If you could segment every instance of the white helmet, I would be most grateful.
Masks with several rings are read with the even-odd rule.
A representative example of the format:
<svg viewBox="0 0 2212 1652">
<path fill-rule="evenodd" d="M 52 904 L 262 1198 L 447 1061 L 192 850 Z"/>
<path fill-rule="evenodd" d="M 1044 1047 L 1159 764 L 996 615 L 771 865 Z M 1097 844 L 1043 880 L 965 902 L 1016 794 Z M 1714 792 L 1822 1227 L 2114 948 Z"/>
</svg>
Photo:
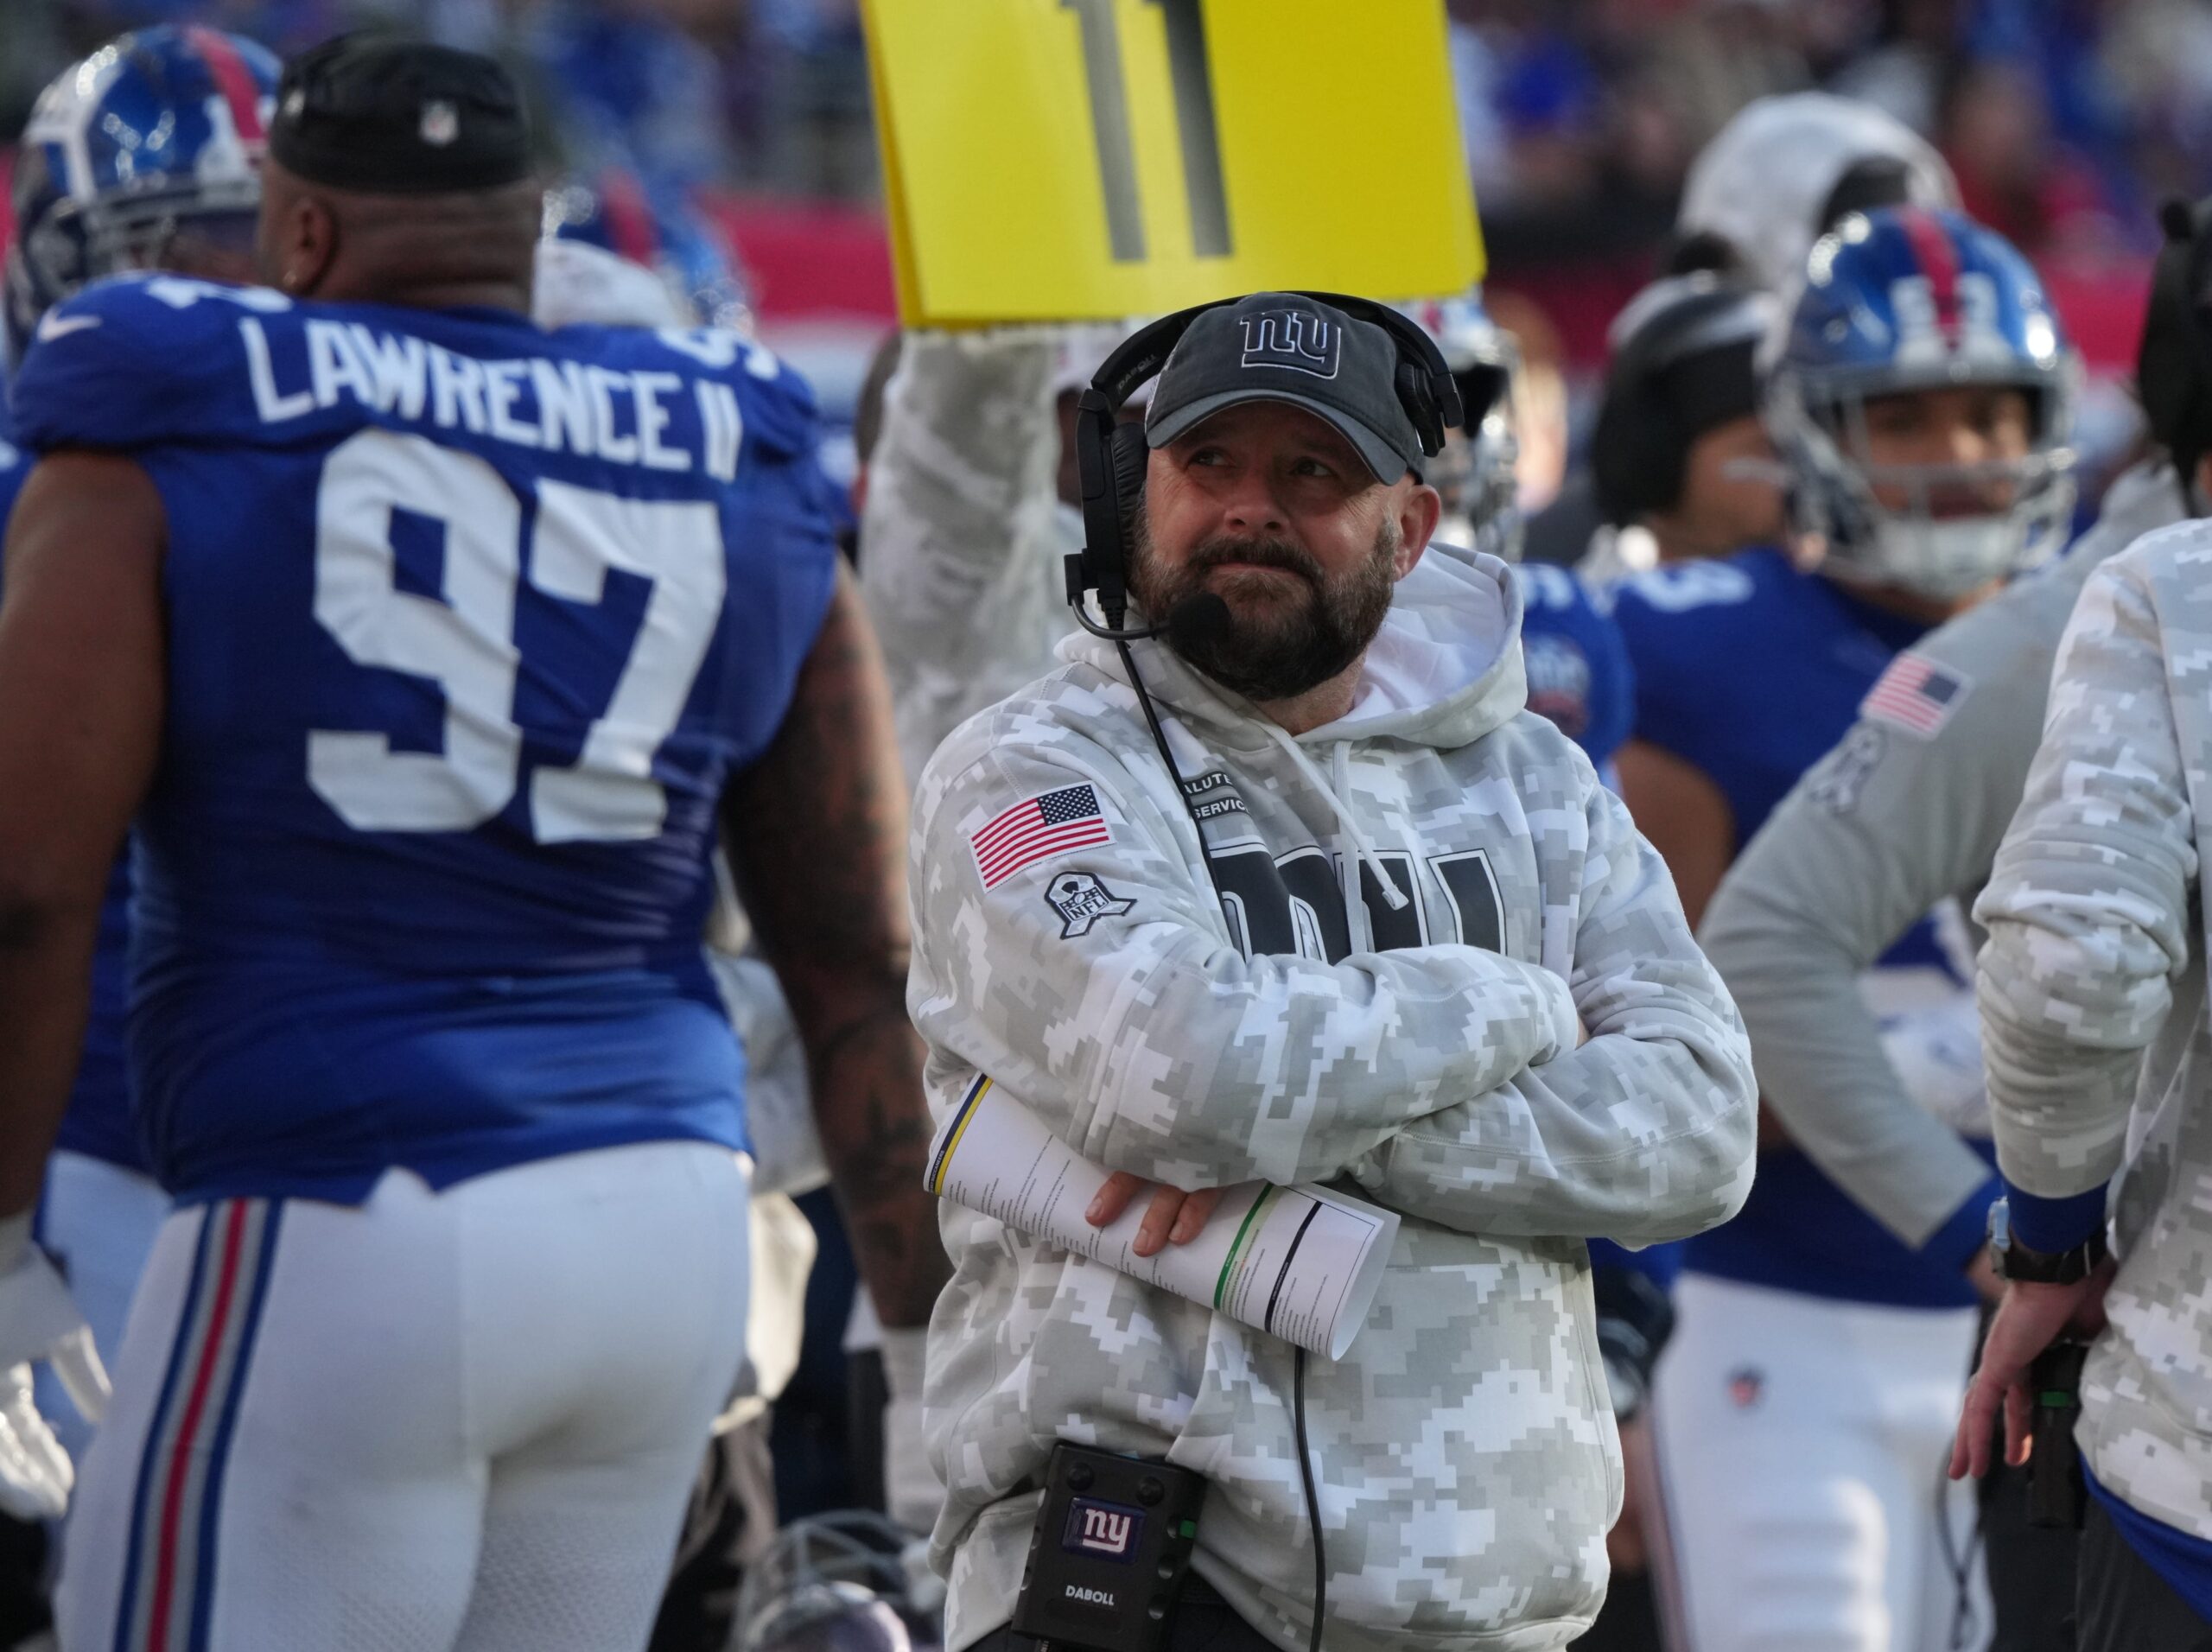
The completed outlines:
<svg viewBox="0 0 2212 1652">
<path fill-rule="evenodd" d="M 1760 98 L 1745 107 L 1701 149 L 1689 168 L 1675 230 L 1678 244 L 1711 237 L 1726 245 L 1743 276 L 1770 291 L 1794 296 L 1815 240 L 1848 211 L 1903 203 L 1938 209 L 1959 206 L 1956 181 L 1942 156 L 1916 132 L 1874 105 L 1822 92 L 1806 92 Z M 1841 189 L 1849 181 L 1866 188 Z"/>
</svg>

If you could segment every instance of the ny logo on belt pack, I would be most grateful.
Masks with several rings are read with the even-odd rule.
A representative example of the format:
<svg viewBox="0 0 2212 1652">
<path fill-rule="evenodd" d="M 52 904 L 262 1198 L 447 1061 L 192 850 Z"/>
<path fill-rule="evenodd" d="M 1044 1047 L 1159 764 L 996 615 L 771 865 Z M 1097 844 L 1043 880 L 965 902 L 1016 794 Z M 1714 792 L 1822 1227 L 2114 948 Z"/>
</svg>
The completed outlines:
<svg viewBox="0 0 2212 1652">
<path fill-rule="evenodd" d="M 1062 1537 L 1063 1549 L 1127 1563 L 1132 1559 L 1145 1517 L 1141 1509 L 1080 1496 L 1073 1501 Z"/>
<path fill-rule="evenodd" d="M 1262 311 L 1239 319 L 1243 337 L 1242 365 L 1246 368 L 1262 367 L 1287 368 L 1328 379 L 1336 377 L 1338 370 L 1341 340 L 1339 328 L 1310 312 L 1286 309 Z"/>
</svg>

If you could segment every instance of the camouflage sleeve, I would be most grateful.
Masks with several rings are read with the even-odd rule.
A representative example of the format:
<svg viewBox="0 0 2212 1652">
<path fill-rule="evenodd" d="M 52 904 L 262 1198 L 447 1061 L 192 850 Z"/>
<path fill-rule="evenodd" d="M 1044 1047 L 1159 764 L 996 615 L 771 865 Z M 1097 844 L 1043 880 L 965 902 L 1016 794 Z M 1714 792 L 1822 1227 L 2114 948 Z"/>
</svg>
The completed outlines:
<svg viewBox="0 0 2212 1652">
<path fill-rule="evenodd" d="M 961 767 L 933 764 L 917 801 L 912 871 L 917 922 L 908 1007 L 937 1056 L 991 1075 L 1091 1160 L 1181 1187 L 1332 1179 L 1410 1120 L 1491 1090 L 1529 1064 L 1572 1046 L 1577 1032 L 1567 982 L 1542 968 L 1455 943 L 1354 955 L 1335 966 L 1286 954 L 1243 957 L 1173 818 L 1173 797 L 1155 796 L 1103 749 L 1073 736 L 1048 752 L 1004 741 Z M 983 886 L 973 836 L 1016 804 L 1074 787 L 1095 790 L 1109 839 L 1042 860 Z M 1090 897 L 1078 911 L 1068 896 L 1079 887 Z"/>
<path fill-rule="evenodd" d="M 1919 1248 L 1943 1231 L 1970 1203 L 1986 1206 L 1990 1171 L 1950 1124 L 1914 1099 L 1885 1052 L 1881 1030 L 1861 994 L 1860 977 L 1916 920 L 1948 898 L 1969 898 L 1984 879 L 2020 793 L 2038 735 L 2045 678 L 2060 613 L 2054 609 L 2050 631 L 2024 645 L 1961 664 L 1961 702 L 1938 729 L 1923 735 L 1864 715 L 1837 747 L 1800 781 L 1733 865 L 1704 917 L 1699 937 L 1734 995 L 1751 1033 L 1761 1090 L 1796 1143 L 1859 1204 L 1906 1244 Z M 1975 1211 L 1965 1245 L 1979 1244 L 1981 1223 Z"/>
<path fill-rule="evenodd" d="M 891 676 L 902 754 L 912 778 L 944 736 L 969 714 L 1049 669 L 1057 569 L 1054 519 L 1058 438 L 1049 387 L 1055 345 L 1049 331 L 1031 329 L 965 334 L 912 333 L 887 389 L 881 435 L 870 463 L 861 526 L 861 584 Z"/>
<path fill-rule="evenodd" d="M 1604 1237 L 1633 1246 L 1690 1236 L 1728 1220 L 1748 1197 L 1753 1170 L 1757 1101 L 1747 1039 L 1726 989 L 1694 943 L 1663 861 L 1635 829 L 1620 800 L 1593 780 L 1587 804 L 1580 899 L 1574 909 L 1571 989 L 1590 1039 L 1484 1093 L 1435 1112 L 1394 1134 L 1354 1168 L 1355 1179 L 1387 1206 L 1453 1229 L 1485 1235 Z"/>
<path fill-rule="evenodd" d="M 2187 967 L 2197 872 L 2192 811 L 2167 678 L 2202 657 L 2209 632 L 2169 633 L 2150 595 L 2136 552 L 2104 566 L 2088 582 L 2060 649 L 2044 738 L 2023 800 L 1975 912 L 1990 934 L 1980 963 L 1978 987 L 1990 1104 L 2000 1166 L 2009 1184 L 2039 1198 L 2061 1198 L 2095 1187 L 2118 1169 L 2141 1051 L 2156 1034 L 2171 1005 L 2172 979 Z"/>
</svg>

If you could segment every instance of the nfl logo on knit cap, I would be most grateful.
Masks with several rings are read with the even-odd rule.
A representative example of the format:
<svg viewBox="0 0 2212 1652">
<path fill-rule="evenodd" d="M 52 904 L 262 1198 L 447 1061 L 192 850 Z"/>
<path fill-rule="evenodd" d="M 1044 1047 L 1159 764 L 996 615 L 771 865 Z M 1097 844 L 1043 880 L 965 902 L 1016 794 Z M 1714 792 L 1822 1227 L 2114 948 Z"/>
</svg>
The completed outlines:
<svg viewBox="0 0 2212 1652">
<path fill-rule="evenodd" d="M 420 124 L 420 135 L 424 143 L 441 148 L 451 145 L 460 132 L 458 113 L 451 101 L 434 100 L 424 105 Z"/>
<path fill-rule="evenodd" d="M 286 65 L 270 135 L 270 156 L 276 164 L 309 183 L 372 193 L 413 194 L 496 189 L 531 181 L 536 167 L 530 130 L 518 89 L 499 63 L 482 55 L 385 33 L 340 35 L 302 54 Z"/>
</svg>

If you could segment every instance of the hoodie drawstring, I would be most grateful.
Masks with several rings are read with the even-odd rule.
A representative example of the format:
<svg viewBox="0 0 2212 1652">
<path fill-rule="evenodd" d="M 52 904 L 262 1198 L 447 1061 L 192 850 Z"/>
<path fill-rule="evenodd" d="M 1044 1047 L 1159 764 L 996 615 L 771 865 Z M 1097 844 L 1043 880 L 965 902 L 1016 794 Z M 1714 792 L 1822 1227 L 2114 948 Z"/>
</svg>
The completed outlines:
<svg viewBox="0 0 2212 1652">
<path fill-rule="evenodd" d="M 1410 902 L 1382 864 L 1372 843 L 1353 817 L 1337 785 L 1333 785 L 1287 731 L 1268 719 L 1258 719 L 1259 724 L 1284 751 L 1301 774 L 1330 804 L 1345 836 L 1350 840 L 1360 861 L 1374 874 L 1388 905 L 1394 911 L 1404 910 Z M 1348 790 L 1347 742 L 1338 742 L 1334 747 L 1337 766 L 1347 771 L 1343 784 Z"/>
</svg>

